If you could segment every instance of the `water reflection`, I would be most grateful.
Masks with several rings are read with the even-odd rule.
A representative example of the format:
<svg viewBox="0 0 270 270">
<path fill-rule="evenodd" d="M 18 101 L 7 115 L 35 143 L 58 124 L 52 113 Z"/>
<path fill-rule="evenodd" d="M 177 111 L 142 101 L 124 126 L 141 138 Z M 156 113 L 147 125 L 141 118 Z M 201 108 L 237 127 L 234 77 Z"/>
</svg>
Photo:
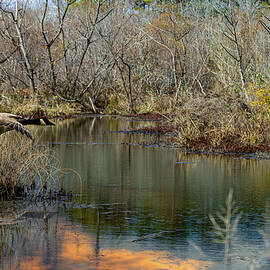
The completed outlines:
<svg viewBox="0 0 270 270">
<path fill-rule="evenodd" d="M 88 269 L 147 269 L 148 265 L 155 269 L 199 269 L 204 269 L 210 262 L 215 261 L 214 269 L 223 269 L 216 265 L 222 265 L 224 251 L 223 246 L 214 242 L 215 237 L 208 214 L 215 214 L 224 203 L 229 190 L 233 188 L 236 204 L 243 213 L 237 236 L 232 243 L 232 265 L 230 269 L 248 269 L 255 259 L 263 263 L 268 250 L 263 243 L 269 241 L 258 231 L 269 232 L 270 172 L 269 161 L 244 159 L 238 156 L 200 155 L 183 153 L 175 149 L 139 146 L 138 143 L 146 143 L 153 146 L 165 139 L 158 136 L 149 136 L 116 132 L 145 126 L 150 123 L 108 117 L 106 118 L 95 118 L 75 119 L 59 122 L 56 126 L 37 130 L 42 134 L 40 142 L 49 144 L 54 149 L 64 168 L 74 169 L 80 174 L 82 181 L 73 173 L 64 173 L 61 180 L 66 190 L 72 190 L 74 195 L 71 202 L 64 202 L 61 206 L 61 218 L 55 217 L 51 221 L 56 231 L 48 230 L 47 239 L 56 238 L 54 244 L 45 244 L 29 252 L 37 264 L 47 269 Z M 136 242 L 132 241 L 155 233 L 160 236 Z M 69 266 L 61 267 L 70 259 Z M 45 254 L 49 258 L 54 262 L 44 259 Z M 135 263 L 141 266 L 136 268 Z M 51 258 L 53 253 L 55 258 Z"/>
<path fill-rule="evenodd" d="M 80 225 L 69 220 L 60 214 L 57 214 L 52 217 L 46 218 L 37 218 L 43 215 L 34 215 L 30 218 L 20 220 L 20 225 L 10 226 L 2 226 L 0 233 L 2 243 L 6 244 L 0 249 L 1 255 L 2 269 L 22 269 L 26 270 L 61 269 L 119 269 L 143 269 L 147 270 L 158 269 L 183 269 L 187 270 L 204 269 L 214 264 L 211 262 L 194 260 L 190 259 L 184 260 L 178 259 L 171 256 L 170 252 L 154 251 L 150 250 L 138 251 L 123 248 L 119 249 L 101 249 L 98 242 L 98 236 L 84 229 Z M 43 214 L 46 212 L 41 212 L 40 208 L 46 209 L 55 210 L 57 206 L 48 205 L 44 208 L 44 206 L 35 204 L 32 208 L 35 208 L 36 213 Z"/>
</svg>

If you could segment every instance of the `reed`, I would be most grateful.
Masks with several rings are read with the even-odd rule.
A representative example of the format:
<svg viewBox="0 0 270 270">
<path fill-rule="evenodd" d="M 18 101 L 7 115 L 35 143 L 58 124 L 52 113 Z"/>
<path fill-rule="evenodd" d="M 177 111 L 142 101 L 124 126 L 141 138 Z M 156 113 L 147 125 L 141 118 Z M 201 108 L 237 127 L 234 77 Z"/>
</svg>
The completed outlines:
<svg viewBox="0 0 270 270">
<path fill-rule="evenodd" d="M 43 192 L 55 189 L 57 186 L 57 178 L 56 176 L 59 171 L 59 164 L 49 148 L 43 145 L 39 145 L 38 143 L 18 134 L 11 132 L 9 132 L 0 136 L 0 145 L 1 149 L 0 154 L 0 199 L 9 199 L 23 195 L 32 194 L 33 197 Z"/>
<path fill-rule="evenodd" d="M 231 241 L 237 230 L 237 227 L 241 218 L 242 214 L 241 211 L 239 214 L 238 208 L 237 208 L 234 200 L 233 199 L 233 192 L 234 191 L 230 190 L 227 197 L 226 202 L 226 207 L 222 207 L 216 214 L 218 218 L 216 218 L 211 215 L 210 214 L 210 219 L 214 227 L 214 231 L 217 237 L 214 242 L 216 242 L 224 244 L 224 269 L 228 269 L 227 268 L 230 257 L 230 251 Z"/>
</svg>

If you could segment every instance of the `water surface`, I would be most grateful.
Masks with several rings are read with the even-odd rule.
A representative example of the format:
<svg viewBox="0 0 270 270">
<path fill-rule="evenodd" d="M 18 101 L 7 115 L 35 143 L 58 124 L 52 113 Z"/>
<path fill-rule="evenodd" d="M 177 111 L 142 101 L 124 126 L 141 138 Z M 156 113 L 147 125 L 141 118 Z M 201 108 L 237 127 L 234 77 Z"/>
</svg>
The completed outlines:
<svg viewBox="0 0 270 270">
<path fill-rule="evenodd" d="M 217 238 L 209 217 L 210 213 L 217 219 L 217 213 L 225 203 L 229 191 L 233 189 L 233 198 L 238 208 L 237 213 L 242 213 L 237 232 L 232 239 L 230 250 L 230 259 L 228 269 L 264 269 L 268 263 L 269 241 L 270 163 L 266 160 L 257 160 L 228 155 L 202 155 L 183 153 L 177 149 L 157 146 L 161 141 L 168 140 L 156 135 L 152 136 L 119 132 L 145 126 L 153 123 L 113 117 L 98 117 L 67 120 L 59 122 L 55 127 L 39 128 L 41 143 L 46 143 L 54 150 L 65 171 L 61 178 L 61 182 L 65 190 L 72 191 L 74 195 L 71 201 L 38 202 L 34 205 L 30 204 L 25 205 L 33 212 L 41 211 L 51 214 L 27 217 L 18 224 L 2 227 L 1 235 L 3 248 L 1 254 L 3 269 L 223 269 L 224 244 L 214 242 Z"/>
</svg>

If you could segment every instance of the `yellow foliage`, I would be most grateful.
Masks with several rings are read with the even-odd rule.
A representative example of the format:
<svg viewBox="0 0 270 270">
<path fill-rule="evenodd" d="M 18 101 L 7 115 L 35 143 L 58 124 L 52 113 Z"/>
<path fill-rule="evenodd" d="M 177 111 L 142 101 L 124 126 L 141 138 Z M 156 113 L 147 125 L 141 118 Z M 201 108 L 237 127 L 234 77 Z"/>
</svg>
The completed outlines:
<svg viewBox="0 0 270 270">
<path fill-rule="evenodd" d="M 270 84 L 265 82 L 262 75 L 258 73 L 256 80 L 250 83 L 247 88 L 246 91 L 251 100 L 250 104 L 254 107 L 257 107 L 262 110 L 268 113 L 270 113 Z"/>
</svg>

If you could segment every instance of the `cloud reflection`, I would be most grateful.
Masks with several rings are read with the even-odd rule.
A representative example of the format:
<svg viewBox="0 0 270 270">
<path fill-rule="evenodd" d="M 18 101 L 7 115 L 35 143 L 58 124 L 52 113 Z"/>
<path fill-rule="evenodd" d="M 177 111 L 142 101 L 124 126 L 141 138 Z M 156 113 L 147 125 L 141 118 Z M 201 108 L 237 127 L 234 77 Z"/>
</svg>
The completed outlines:
<svg viewBox="0 0 270 270">
<path fill-rule="evenodd" d="M 41 239 L 39 247 L 36 247 L 30 252 L 31 256 L 26 255 L 19 258 L 13 258 L 10 263 L 3 269 L 20 270 L 47 270 L 51 269 L 80 270 L 88 270 L 92 269 L 103 270 L 153 270 L 199 270 L 197 269 L 205 270 L 214 265 L 208 261 L 200 261 L 192 259 L 183 260 L 178 258 L 174 258 L 169 252 L 155 251 L 151 250 L 139 251 L 135 251 L 127 249 L 101 249 L 97 248 L 97 241 L 95 236 L 79 230 L 68 224 L 62 220 L 58 221 L 57 237 L 53 240 L 57 242 L 55 251 L 48 249 L 45 238 Z M 28 242 L 28 248 L 32 244 Z"/>
<path fill-rule="evenodd" d="M 179 270 L 189 270 L 206 269 L 214 264 L 206 261 L 199 261 L 191 259 L 183 260 L 175 258 L 173 259 L 169 252 L 154 251 L 150 250 L 140 251 L 134 251 L 126 249 L 102 249 L 97 252 L 94 247 L 95 240 L 90 238 L 89 235 L 81 233 L 80 234 L 70 231 L 65 231 L 61 252 L 61 260 L 65 262 L 66 266 L 65 269 L 97 269 L 101 270 L 110 269 L 124 270 L 128 269 L 133 270 L 141 269 L 146 270 L 162 269 Z"/>
</svg>

